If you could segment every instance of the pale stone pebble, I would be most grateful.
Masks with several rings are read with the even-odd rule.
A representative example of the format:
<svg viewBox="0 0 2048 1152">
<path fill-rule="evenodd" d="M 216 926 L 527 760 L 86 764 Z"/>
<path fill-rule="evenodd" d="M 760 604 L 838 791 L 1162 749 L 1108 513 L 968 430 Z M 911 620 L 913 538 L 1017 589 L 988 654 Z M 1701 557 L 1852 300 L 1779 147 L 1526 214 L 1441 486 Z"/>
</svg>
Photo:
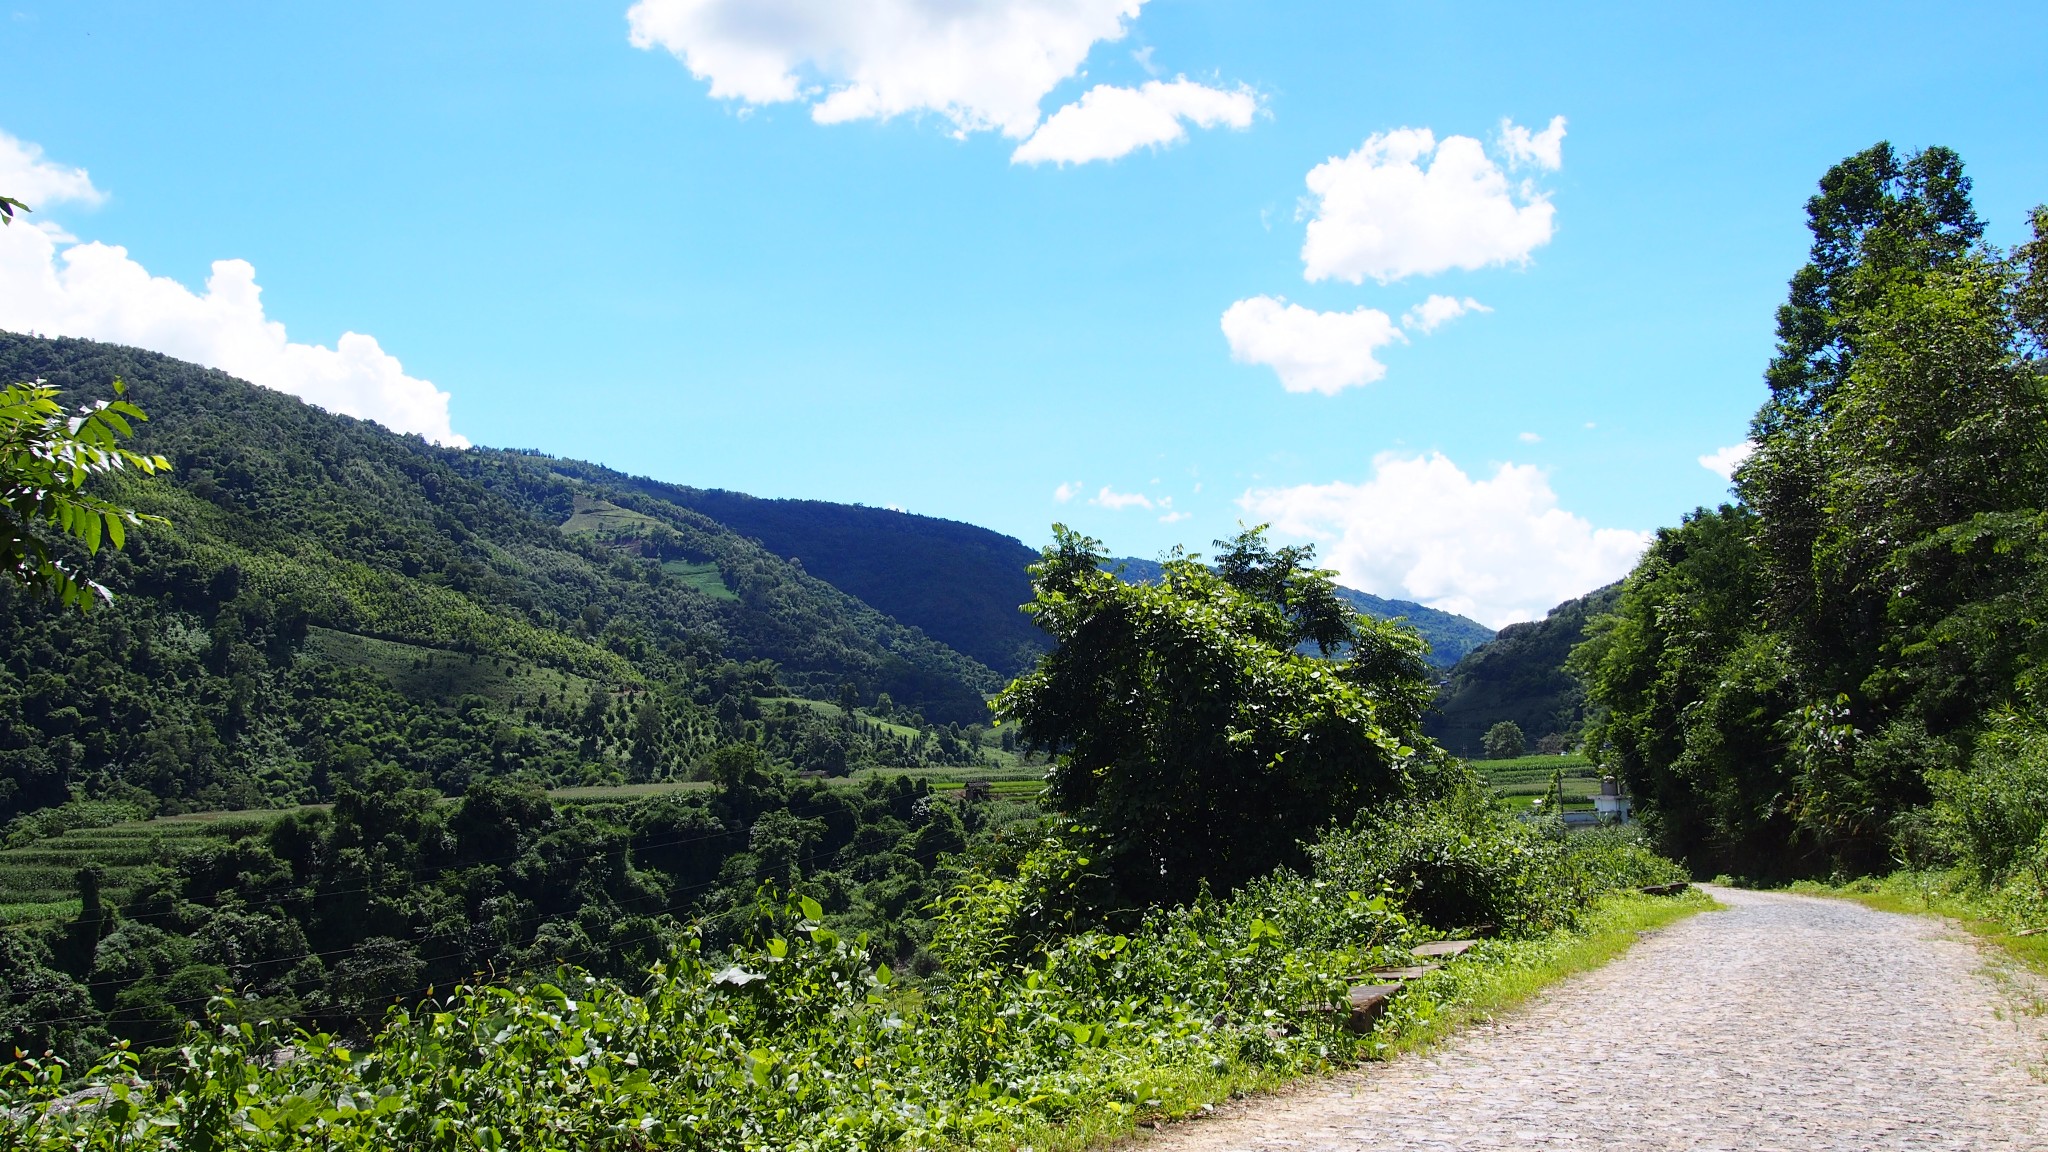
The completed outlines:
<svg viewBox="0 0 2048 1152">
<path fill-rule="evenodd" d="M 1523 1011 L 1464 1032 L 1431 1053 L 1322 1079 L 1275 1097 L 1248 1100 L 1136 1140 L 1149 1152 L 1486 1152 L 1498 1149 L 1597 1149 L 1603 1152 L 1838 1152 L 2048 1152 L 2048 1031 L 2038 1015 L 2023 1009 L 2025 978 L 1992 979 L 1985 956 L 1957 931 L 1934 919 L 1877 912 L 1846 901 L 1714 888 L 1727 910 L 1697 915 L 1650 936 L 1604 968 L 1560 984 Z"/>
</svg>

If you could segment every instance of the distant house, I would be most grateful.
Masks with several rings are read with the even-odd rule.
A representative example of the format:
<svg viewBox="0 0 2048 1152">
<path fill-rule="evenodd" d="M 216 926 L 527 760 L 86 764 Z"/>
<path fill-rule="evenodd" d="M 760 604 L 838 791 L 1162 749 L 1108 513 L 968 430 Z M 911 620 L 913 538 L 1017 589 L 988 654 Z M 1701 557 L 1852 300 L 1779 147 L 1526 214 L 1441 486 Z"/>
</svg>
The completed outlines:
<svg viewBox="0 0 2048 1152">
<path fill-rule="evenodd" d="M 1629 822 L 1632 805 L 1631 799 L 1623 789 L 1616 777 L 1609 775 L 1601 778 L 1600 792 L 1594 797 L 1595 814 L 1600 821 L 1624 824 Z"/>
</svg>

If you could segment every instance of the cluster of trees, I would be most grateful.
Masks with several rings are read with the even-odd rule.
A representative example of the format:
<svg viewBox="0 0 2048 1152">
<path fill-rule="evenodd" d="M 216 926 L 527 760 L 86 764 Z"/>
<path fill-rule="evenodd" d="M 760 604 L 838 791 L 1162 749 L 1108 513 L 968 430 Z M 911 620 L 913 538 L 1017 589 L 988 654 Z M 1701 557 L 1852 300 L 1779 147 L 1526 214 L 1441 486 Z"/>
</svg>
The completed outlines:
<svg viewBox="0 0 2048 1152">
<path fill-rule="evenodd" d="M 1771 393 L 1752 426 L 1754 452 L 1736 474 L 1737 502 L 1699 511 L 1659 536 L 1573 661 L 1604 713 L 1590 739 L 1620 769 L 1672 848 L 1706 869 L 1758 874 L 1881 868 L 1927 848 L 1930 828 L 1948 818 L 1940 799 L 1969 792 L 1969 780 L 2004 771 L 2040 715 L 2048 582 L 2048 208 L 2033 211 L 2031 240 L 2007 252 L 1985 242 L 1960 158 L 1940 147 L 1904 157 L 1883 143 L 1834 165 L 1807 206 L 1814 245 L 1778 316 L 1779 349 L 1766 374 Z"/>
<path fill-rule="evenodd" d="M 142 1050 L 170 1045 L 216 991 L 231 988 L 257 1012 L 346 1031 L 375 1018 L 390 1004 L 490 974 L 508 976 L 568 963 L 615 977 L 637 973 L 664 954 L 689 920 L 714 947 L 734 943 L 749 933 L 762 886 L 815 899 L 836 924 L 867 933 L 878 956 L 914 971 L 920 964 L 930 908 L 952 885 L 951 859 L 967 849 L 970 836 L 1000 840 L 1003 822 L 1031 815 L 1027 805 L 957 804 L 910 777 L 871 778 L 859 789 L 795 777 L 752 747 L 733 744 L 712 758 L 716 788 L 610 802 L 554 802 L 533 786 L 481 776 L 455 801 L 391 772 L 339 787 L 332 808 L 245 822 L 241 830 L 146 871 L 117 905 L 104 897 L 95 868 L 80 873 L 81 912 L 52 931 L 0 931 L 0 1046 L 92 1059 L 113 1038 Z"/>
</svg>

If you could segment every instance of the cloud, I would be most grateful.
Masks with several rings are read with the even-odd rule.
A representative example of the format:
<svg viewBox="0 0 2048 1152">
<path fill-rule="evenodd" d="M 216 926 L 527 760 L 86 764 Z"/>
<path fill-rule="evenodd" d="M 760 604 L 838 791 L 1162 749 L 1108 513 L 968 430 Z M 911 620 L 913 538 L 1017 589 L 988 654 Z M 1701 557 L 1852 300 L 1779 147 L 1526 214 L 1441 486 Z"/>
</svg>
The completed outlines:
<svg viewBox="0 0 2048 1152">
<path fill-rule="evenodd" d="M 950 120 L 958 133 L 993 130 L 1021 140 L 1039 123 L 1039 103 L 1053 88 L 1076 73 L 1096 42 L 1121 40 L 1145 0 L 724 0 L 638 0 L 627 13 L 632 44 L 643 49 L 664 48 L 710 85 L 710 95 L 754 105 L 806 101 L 816 122 L 835 123 L 929 111 Z"/>
<path fill-rule="evenodd" d="M 1730 481 L 1736 469 L 1749 458 L 1755 448 L 1754 442 L 1745 441 L 1737 444 L 1721 448 L 1712 453 L 1697 458 L 1698 463 L 1703 467 Z"/>
<path fill-rule="evenodd" d="M 1383 377 L 1387 369 L 1373 355 L 1379 347 L 1406 339 L 1386 313 L 1363 307 L 1350 312 L 1319 312 L 1266 295 L 1235 302 L 1222 314 L 1221 327 L 1236 362 L 1272 366 L 1287 391 L 1334 394 L 1347 387 L 1368 384 Z"/>
<path fill-rule="evenodd" d="M 1460 299 L 1449 296 L 1432 294 L 1423 302 L 1409 309 L 1404 315 L 1401 322 L 1403 326 L 1427 334 L 1432 332 L 1438 327 L 1469 312 L 1489 313 L 1493 310 L 1470 297 Z"/>
<path fill-rule="evenodd" d="M 1173 524 L 1191 518 L 1192 514 L 1185 511 L 1170 511 L 1158 518 L 1159 522 L 1163 524 Z"/>
<path fill-rule="evenodd" d="M 1307 184 L 1316 201 L 1302 252 L 1307 280 L 1337 279 L 1360 285 L 1368 276 L 1383 284 L 1413 275 L 1525 262 L 1534 249 L 1550 241 L 1554 231 L 1554 206 L 1528 183 L 1515 189 L 1476 139 L 1450 135 L 1439 144 L 1430 129 L 1404 128 L 1372 136 L 1350 156 L 1332 158 L 1308 172 Z"/>
<path fill-rule="evenodd" d="M 1513 124 L 1511 120 L 1504 118 L 1501 123 L 1501 143 L 1513 164 L 1534 163 L 1546 169 L 1554 171 L 1560 168 L 1562 163 L 1561 149 L 1566 127 L 1566 118 L 1560 115 L 1554 117 L 1546 129 L 1533 135 L 1527 128 Z"/>
<path fill-rule="evenodd" d="M 1118 493 L 1108 486 L 1104 486 L 1095 497 L 1091 498 L 1090 503 L 1114 510 L 1121 510 L 1133 507 L 1151 510 L 1156 506 L 1149 498 L 1140 493 Z"/>
<path fill-rule="evenodd" d="M 253 266 L 244 260 L 216 260 L 202 296 L 169 278 L 153 277 L 122 248 L 99 243 L 75 243 L 55 227 L 18 225 L 0 230 L 0 329 L 87 338 L 139 346 L 212 367 L 340 413 L 367 419 L 447 445 L 468 446 L 450 427 L 449 396 L 427 381 L 414 378 L 370 336 L 346 331 L 332 348 L 288 341 L 284 325 L 265 316 Z"/>
<path fill-rule="evenodd" d="M 1490 478 L 1473 479 L 1440 453 L 1409 458 L 1388 452 L 1374 459 L 1374 476 L 1361 483 L 1336 483 L 1250 490 L 1238 501 L 1250 518 L 1270 522 L 1277 533 L 1318 542 L 1322 559 L 1352 586 L 1470 616 L 1495 627 L 1541 617 L 1550 607 L 1626 575 L 1650 539 L 1650 533 L 1598 527 L 1560 508 L 1545 473 L 1534 466 L 1502 464 Z"/>
<path fill-rule="evenodd" d="M 0 131 L 0 195 L 10 196 L 28 204 L 32 210 L 56 202 L 102 203 L 106 198 L 105 193 L 95 187 L 85 169 L 67 167 L 46 161 L 41 147 Z"/>
<path fill-rule="evenodd" d="M 1059 484 L 1054 491 L 1053 498 L 1058 503 L 1066 504 L 1082 491 L 1083 487 L 1081 481 L 1072 481 Z"/>
<path fill-rule="evenodd" d="M 1011 163 L 1082 163 L 1119 158 L 1141 147 L 1159 148 L 1187 139 L 1187 122 L 1205 129 L 1223 125 L 1238 129 L 1248 128 L 1259 105 L 1256 95 L 1247 88 L 1227 90 L 1192 82 L 1182 77 L 1170 82 L 1150 81 L 1135 89 L 1101 84 L 1055 112 L 1012 154 Z"/>
<path fill-rule="evenodd" d="M 1518 434 L 1518 438 L 1521 442 L 1531 444 L 1539 443 L 1543 438 L 1535 432 L 1525 431 Z"/>
</svg>

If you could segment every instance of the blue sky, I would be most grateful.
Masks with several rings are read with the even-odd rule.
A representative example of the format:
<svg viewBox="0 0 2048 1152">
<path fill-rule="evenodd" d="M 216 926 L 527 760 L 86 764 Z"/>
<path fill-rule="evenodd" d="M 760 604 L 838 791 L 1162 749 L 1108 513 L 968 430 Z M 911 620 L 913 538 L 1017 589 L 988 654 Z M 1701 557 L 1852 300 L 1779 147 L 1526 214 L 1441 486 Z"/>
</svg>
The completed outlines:
<svg viewBox="0 0 2048 1152">
<path fill-rule="evenodd" d="M 2048 198 L 2048 9 L 2035 5 L 1630 6 L 1239 4 L 1182 0 L 648 0 L 590 4 L 16 4 L 1 27 L 11 83 L 0 117 L 0 177 L 39 210 L 0 239 L 0 325 L 157 346 L 397 426 L 486 445 L 540 448 L 686 484 L 883 505 L 971 521 L 1041 544 L 1057 518 L 1142 556 L 1268 518 L 1290 539 L 1315 540 L 1352 585 L 1507 623 L 1621 574 L 1646 533 L 1726 491 L 1699 458 L 1741 443 L 1771 347 L 1772 312 L 1805 249 L 1802 204 L 1829 163 L 1880 139 L 1960 150 L 1997 243 L 2017 241 L 2024 209 Z"/>
</svg>

